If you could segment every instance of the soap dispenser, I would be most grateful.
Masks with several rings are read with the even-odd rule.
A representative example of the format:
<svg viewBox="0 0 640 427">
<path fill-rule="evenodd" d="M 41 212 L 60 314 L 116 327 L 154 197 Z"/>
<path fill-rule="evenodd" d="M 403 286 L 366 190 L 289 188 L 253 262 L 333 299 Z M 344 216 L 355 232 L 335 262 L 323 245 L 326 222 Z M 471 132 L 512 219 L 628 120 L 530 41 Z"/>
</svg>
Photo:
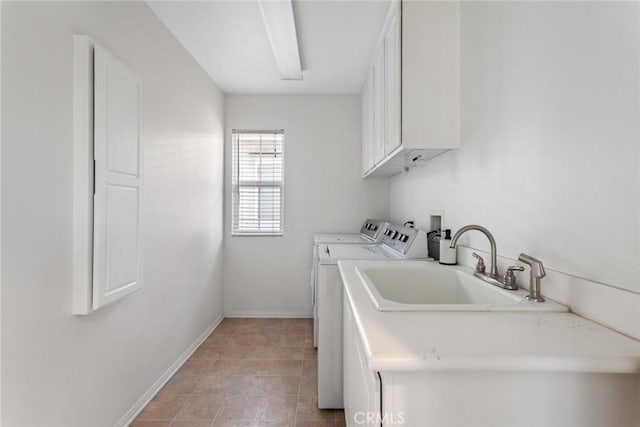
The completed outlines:
<svg viewBox="0 0 640 427">
<path fill-rule="evenodd" d="M 456 247 L 452 248 L 450 246 L 452 241 L 450 229 L 445 229 L 440 239 L 440 249 L 439 253 L 440 257 L 439 262 L 440 264 L 449 265 L 457 265 Z"/>
</svg>

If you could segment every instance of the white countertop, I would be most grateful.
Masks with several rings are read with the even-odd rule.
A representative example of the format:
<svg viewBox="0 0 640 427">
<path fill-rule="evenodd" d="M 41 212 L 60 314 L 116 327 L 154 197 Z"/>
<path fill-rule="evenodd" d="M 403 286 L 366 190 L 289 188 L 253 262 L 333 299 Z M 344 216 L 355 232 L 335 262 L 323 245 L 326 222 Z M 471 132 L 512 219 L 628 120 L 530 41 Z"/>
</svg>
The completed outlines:
<svg viewBox="0 0 640 427">
<path fill-rule="evenodd" d="M 420 370 L 445 371 L 505 371 L 607 373 L 640 373 L 640 342 L 571 313 L 437 312 L 382 312 L 375 309 L 356 271 L 356 267 L 375 266 L 385 262 L 416 264 L 430 261 L 340 261 L 339 266 L 348 299 L 351 305 L 364 346 L 370 370 L 379 371 L 397 371 Z"/>
</svg>

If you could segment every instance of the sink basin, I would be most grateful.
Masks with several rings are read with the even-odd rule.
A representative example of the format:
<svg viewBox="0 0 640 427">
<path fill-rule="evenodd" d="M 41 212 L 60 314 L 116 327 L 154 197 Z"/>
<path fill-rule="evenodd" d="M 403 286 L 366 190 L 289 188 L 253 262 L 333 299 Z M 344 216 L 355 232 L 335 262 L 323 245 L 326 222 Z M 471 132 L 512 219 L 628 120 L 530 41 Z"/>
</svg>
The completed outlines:
<svg viewBox="0 0 640 427">
<path fill-rule="evenodd" d="M 502 289 L 476 278 L 470 269 L 462 267 L 446 267 L 436 263 L 423 262 L 415 265 L 395 265 L 387 263 L 379 267 L 357 267 L 356 271 L 363 283 L 376 309 L 380 311 L 517 311 L 564 312 L 568 311 L 567 307 L 551 301 L 540 303 L 525 301 L 526 290 L 511 291 Z"/>
</svg>

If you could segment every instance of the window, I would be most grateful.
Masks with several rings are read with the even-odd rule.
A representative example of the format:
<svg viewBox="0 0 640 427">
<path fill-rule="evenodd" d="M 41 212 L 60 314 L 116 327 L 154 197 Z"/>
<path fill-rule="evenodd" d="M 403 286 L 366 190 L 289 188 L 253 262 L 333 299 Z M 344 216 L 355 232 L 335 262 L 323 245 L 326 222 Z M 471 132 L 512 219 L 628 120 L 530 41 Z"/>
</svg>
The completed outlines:
<svg viewBox="0 0 640 427">
<path fill-rule="evenodd" d="M 232 235 L 283 235 L 283 142 L 284 134 L 283 130 L 273 131 L 243 131 L 233 130 L 232 138 Z"/>
</svg>

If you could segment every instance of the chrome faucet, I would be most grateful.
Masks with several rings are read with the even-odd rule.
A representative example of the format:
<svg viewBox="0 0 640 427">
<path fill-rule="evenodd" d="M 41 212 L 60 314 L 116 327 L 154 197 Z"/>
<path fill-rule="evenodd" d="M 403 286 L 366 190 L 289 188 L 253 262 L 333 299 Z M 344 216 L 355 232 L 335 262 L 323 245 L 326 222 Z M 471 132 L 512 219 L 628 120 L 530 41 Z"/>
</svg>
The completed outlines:
<svg viewBox="0 0 640 427">
<path fill-rule="evenodd" d="M 507 273 L 500 277 L 497 266 L 497 256 L 496 243 L 494 237 L 486 228 L 479 225 L 468 225 L 459 229 L 452 238 L 450 248 L 455 248 L 457 241 L 461 235 L 468 231 L 473 230 L 482 232 L 489 240 L 491 248 L 491 265 L 490 272 L 486 274 L 484 260 L 479 255 L 474 252 L 473 256 L 479 260 L 473 275 L 484 281 L 504 289 L 513 290 L 518 289 L 513 271 L 518 270 L 522 271 L 524 267 L 512 266 L 507 269 Z"/>
<path fill-rule="evenodd" d="M 468 231 L 472 230 L 476 230 L 482 232 L 489 240 L 491 248 L 491 267 L 489 275 L 494 277 L 498 277 L 498 271 L 496 262 L 497 258 L 496 242 L 494 238 L 490 232 L 484 227 L 477 225 L 467 225 L 458 230 L 452 238 L 452 241 L 449 248 L 455 248 L 457 241 L 461 235 Z M 484 264 L 483 260 L 476 253 L 476 257 L 479 259 L 479 263 L 481 262 Z"/>
</svg>

